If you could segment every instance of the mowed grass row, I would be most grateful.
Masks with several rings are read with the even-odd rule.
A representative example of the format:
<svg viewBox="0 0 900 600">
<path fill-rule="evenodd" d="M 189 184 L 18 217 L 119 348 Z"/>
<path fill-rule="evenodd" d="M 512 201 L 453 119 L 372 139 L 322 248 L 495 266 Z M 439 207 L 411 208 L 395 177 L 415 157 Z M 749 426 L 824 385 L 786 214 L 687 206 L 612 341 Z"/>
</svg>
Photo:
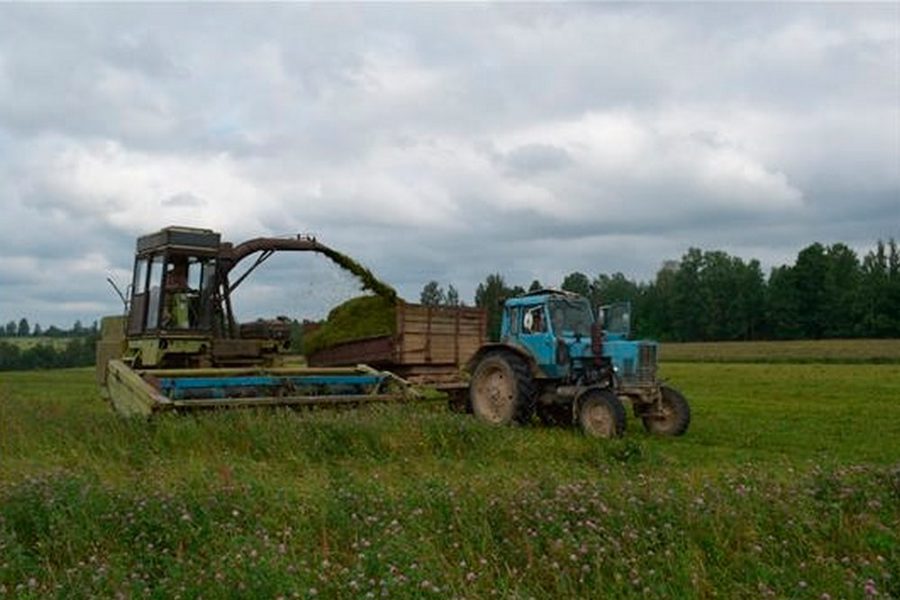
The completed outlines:
<svg viewBox="0 0 900 600">
<path fill-rule="evenodd" d="M 893 365 L 834 365 L 666 364 L 665 375 L 691 399 L 695 423 L 683 439 L 648 437 L 633 418 L 624 440 L 590 440 L 573 431 L 528 427 L 493 429 L 434 404 L 336 412 L 236 412 L 156 419 L 150 423 L 119 420 L 97 398 L 89 370 L 4 375 L 0 389 L 0 595 L 15 597 L 100 597 L 388 597 L 392 598 L 733 597 L 900 597 L 896 573 L 900 572 L 900 367 Z"/>
<path fill-rule="evenodd" d="M 837 339 L 835 340 L 809 340 L 754 342 L 712 342 L 670 343 L 662 344 L 660 348 L 660 360 L 668 362 L 740 362 L 763 363 L 855 363 L 900 364 L 900 339 Z"/>
</svg>

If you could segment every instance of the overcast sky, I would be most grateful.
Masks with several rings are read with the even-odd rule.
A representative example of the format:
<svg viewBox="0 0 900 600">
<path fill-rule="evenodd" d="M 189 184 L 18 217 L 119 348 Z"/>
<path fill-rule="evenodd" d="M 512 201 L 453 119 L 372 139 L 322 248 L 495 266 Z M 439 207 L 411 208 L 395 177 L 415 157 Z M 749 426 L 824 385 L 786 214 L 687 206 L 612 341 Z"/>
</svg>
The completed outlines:
<svg viewBox="0 0 900 600">
<path fill-rule="evenodd" d="M 844 242 L 864 253 L 880 238 L 900 237 L 900 4 L 876 4 L 293 5 L 0 5 L 0 318 L 66 326 L 122 310 L 105 277 L 128 283 L 136 236 L 171 224 L 211 227 L 233 240 L 305 231 L 360 260 L 411 300 L 430 279 L 454 284 L 467 302 L 488 273 L 501 272 L 510 284 L 559 284 L 566 272 L 621 273 L 650 280 L 665 259 L 677 259 L 692 245 L 761 260 L 765 268 L 791 261 L 809 242 Z M 241 316 L 319 316 L 327 305 L 352 295 L 354 285 L 322 257 L 279 256 L 239 298 Z"/>
</svg>

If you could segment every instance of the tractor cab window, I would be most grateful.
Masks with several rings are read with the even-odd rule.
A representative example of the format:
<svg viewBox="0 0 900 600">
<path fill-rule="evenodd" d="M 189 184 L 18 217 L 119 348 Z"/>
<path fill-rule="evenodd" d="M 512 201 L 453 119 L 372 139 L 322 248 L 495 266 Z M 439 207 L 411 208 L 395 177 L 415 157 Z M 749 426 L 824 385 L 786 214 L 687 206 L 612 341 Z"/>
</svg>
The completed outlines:
<svg viewBox="0 0 900 600">
<path fill-rule="evenodd" d="M 518 307 L 512 307 L 508 309 L 509 313 L 509 317 L 510 335 L 517 336 L 520 332 L 520 311 Z"/>
<path fill-rule="evenodd" d="M 143 331 L 144 325 L 145 314 L 148 302 L 148 281 L 147 281 L 150 262 L 150 258 L 139 258 L 135 262 L 131 291 L 130 312 L 128 320 L 128 332 L 133 335 L 138 334 Z"/>
<path fill-rule="evenodd" d="M 589 302 L 583 298 L 558 297 L 550 299 L 550 310 L 554 331 L 557 335 L 590 337 L 591 333 L 591 327 L 593 323 L 593 315 Z"/>
<path fill-rule="evenodd" d="M 543 306 L 538 306 L 526 310 L 523 316 L 522 327 L 523 333 L 529 334 L 542 333 L 547 332 L 547 324 Z"/>
<path fill-rule="evenodd" d="M 166 266 L 165 291 L 166 298 L 163 314 L 163 327 L 169 329 L 188 329 L 205 328 L 208 323 L 207 311 L 203 309 L 209 296 L 212 276 L 214 272 L 214 260 L 180 255 L 170 256 Z"/>
<path fill-rule="evenodd" d="M 204 294 L 211 293 L 216 283 L 215 278 L 215 271 L 216 265 L 214 259 L 207 259 L 202 264 L 200 288 Z"/>
<path fill-rule="evenodd" d="M 601 307 L 600 309 L 603 321 L 603 327 L 606 332 L 610 334 L 618 334 L 627 337 L 630 333 L 631 323 L 630 319 L 631 307 L 630 302 L 620 302 Z"/>
<path fill-rule="evenodd" d="M 186 329 L 190 327 L 190 309 L 189 309 L 191 290 L 189 286 L 189 277 L 190 267 L 188 258 L 183 256 L 170 257 L 166 265 L 165 288 L 165 305 L 162 324 L 163 328 L 170 329 Z"/>
<path fill-rule="evenodd" d="M 161 253 L 137 258 L 134 266 L 128 331 L 130 335 L 137 335 L 147 331 L 160 330 L 186 330 L 209 329 L 211 322 L 211 304 L 214 297 L 216 281 L 216 261 L 214 257 L 193 256 L 185 254 Z"/>
<path fill-rule="evenodd" d="M 132 285 L 133 293 L 137 295 L 144 294 L 147 289 L 147 273 L 149 266 L 149 259 L 144 258 L 137 261 L 135 265 L 134 275 Z"/>
<path fill-rule="evenodd" d="M 162 294 L 162 281 L 165 261 L 163 256 L 155 256 L 150 264 L 149 277 L 149 292 L 147 305 L 146 322 L 146 329 L 156 329 L 159 325 L 159 317 Z"/>
</svg>

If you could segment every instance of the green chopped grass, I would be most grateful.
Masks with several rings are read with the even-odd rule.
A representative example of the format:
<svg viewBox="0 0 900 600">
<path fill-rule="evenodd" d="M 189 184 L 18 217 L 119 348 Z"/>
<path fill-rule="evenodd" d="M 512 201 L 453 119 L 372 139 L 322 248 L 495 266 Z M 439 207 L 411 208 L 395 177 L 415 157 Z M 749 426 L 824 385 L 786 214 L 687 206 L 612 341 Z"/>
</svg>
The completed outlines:
<svg viewBox="0 0 900 600">
<path fill-rule="evenodd" d="M 392 287 L 378 279 L 370 270 L 348 256 L 332 249 L 328 248 L 319 250 L 340 267 L 350 272 L 359 278 L 362 284 L 363 290 L 368 290 L 392 303 L 397 300 L 397 293 Z"/>
<path fill-rule="evenodd" d="M 304 351 L 308 356 L 319 350 L 347 341 L 394 334 L 396 327 L 396 308 L 395 300 L 381 296 L 361 296 L 347 301 L 331 310 L 325 322 L 318 328 L 307 334 L 304 340 Z"/>
</svg>

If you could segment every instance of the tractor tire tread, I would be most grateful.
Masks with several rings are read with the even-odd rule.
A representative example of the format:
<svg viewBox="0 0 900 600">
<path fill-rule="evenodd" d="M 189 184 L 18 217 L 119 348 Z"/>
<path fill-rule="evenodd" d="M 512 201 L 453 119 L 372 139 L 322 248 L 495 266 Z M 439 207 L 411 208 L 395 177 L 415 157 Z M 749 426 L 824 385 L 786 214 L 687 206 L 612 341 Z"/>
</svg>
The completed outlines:
<svg viewBox="0 0 900 600">
<path fill-rule="evenodd" d="M 667 428 L 661 429 L 654 427 L 655 423 L 648 417 L 643 417 L 644 426 L 650 432 L 670 436 L 680 436 L 684 434 L 690 426 L 691 420 L 691 413 L 689 405 L 685 397 L 677 389 L 663 385 L 661 391 L 664 401 L 671 405 L 673 412 L 673 421 Z"/>
<path fill-rule="evenodd" d="M 578 420 L 583 432 L 589 435 L 591 434 L 585 426 L 584 419 L 582 412 L 584 403 L 592 400 L 592 397 L 597 398 L 610 409 L 611 416 L 613 420 L 613 431 L 611 437 L 619 438 L 625 433 L 627 426 L 627 414 L 624 406 L 616 394 L 608 390 L 592 390 L 585 393 L 585 397 L 579 399 L 578 414 Z"/>
<path fill-rule="evenodd" d="M 510 352 L 504 352 L 504 358 L 510 366 L 515 375 L 518 394 L 517 400 L 516 398 L 514 421 L 523 424 L 529 423 L 535 413 L 536 405 L 536 390 L 529 367 L 523 359 L 517 355 Z"/>
</svg>

